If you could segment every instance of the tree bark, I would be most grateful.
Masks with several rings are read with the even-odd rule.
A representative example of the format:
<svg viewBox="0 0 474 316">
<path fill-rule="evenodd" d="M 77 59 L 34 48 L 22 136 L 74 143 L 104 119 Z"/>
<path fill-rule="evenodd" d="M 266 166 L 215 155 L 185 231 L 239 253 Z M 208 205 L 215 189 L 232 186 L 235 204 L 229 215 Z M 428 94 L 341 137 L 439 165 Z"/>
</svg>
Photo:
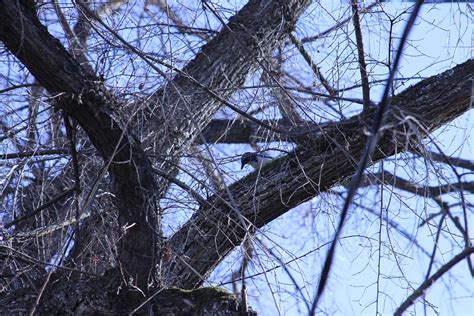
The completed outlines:
<svg viewBox="0 0 474 316">
<path fill-rule="evenodd" d="M 223 192 L 210 198 L 192 217 L 169 241 L 169 246 L 175 256 L 174 260 L 167 264 L 164 276 L 168 283 L 174 286 L 185 288 L 198 288 L 214 268 L 231 250 L 243 241 L 247 229 L 241 226 L 237 216 L 243 216 L 257 228 L 261 227 L 298 205 L 318 195 L 351 176 L 356 169 L 358 160 L 365 148 L 366 138 L 365 131 L 370 124 L 373 111 L 325 127 L 321 136 L 313 139 L 312 133 L 308 133 L 307 143 L 297 147 L 294 151 L 231 185 L 229 189 L 235 203 L 233 206 L 227 194 Z M 431 132 L 456 118 L 470 109 L 471 103 L 472 81 L 474 77 L 474 60 L 470 60 L 441 74 L 431 77 L 416 84 L 393 98 L 390 113 L 386 120 L 383 134 L 378 143 L 378 147 L 372 158 L 372 164 L 382 159 L 407 150 L 416 145 Z"/>
<path fill-rule="evenodd" d="M 39 21 L 33 9 L 22 1 L 8 1 L 0 3 L 0 39 L 5 45 L 31 72 L 55 99 L 56 106 L 75 119 L 85 131 L 93 144 L 100 152 L 106 164 L 110 164 L 109 171 L 113 180 L 113 189 L 116 196 L 119 218 L 119 225 L 124 228 L 119 247 L 119 260 L 127 282 L 131 279 L 133 284 L 146 290 L 149 276 L 154 268 L 155 246 L 155 236 L 160 227 L 157 222 L 154 196 L 156 188 L 150 164 L 139 143 L 127 129 L 109 115 L 110 110 L 116 107 L 120 103 L 103 85 L 98 78 L 89 75 Z"/>
<path fill-rule="evenodd" d="M 246 309 L 234 295 L 218 288 L 202 288 L 191 291 L 174 288 L 159 290 L 158 294 L 147 299 L 138 292 L 123 290 L 118 294 L 104 291 L 104 288 L 109 288 L 113 282 L 109 275 L 99 279 L 78 279 L 72 278 L 62 282 L 58 282 L 48 288 L 43 295 L 43 303 L 37 307 L 35 315 L 126 315 L 135 310 L 134 315 L 164 315 L 171 316 L 194 315 L 210 316 L 223 315 L 229 316 L 256 315 L 256 313 Z M 0 306 L 2 314 L 15 315 L 25 315 L 30 313 L 36 299 L 29 289 L 22 289 L 11 295 L 0 297 Z"/>
<path fill-rule="evenodd" d="M 157 184 L 153 178 L 151 165 L 137 140 L 127 126 L 113 119 L 111 113 L 120 106 L 120 102 L 109 92 L 98 78 L 89 74 L 64 48 L 39 21 L 33 8 L 28 1 L 13 2 L 1 2 L 0 7 L 0 39 L 11 52 L 23 63 L 56 100 L 56 105 L 68 115 L 74 118 L 85 131 L 93 144 L 108 164 L 118 208 L 119 222 L 123 234 L 120 239 L 119 260 L 126 281 L 146 290 L 150 276 L 154 274 L 156 246 L 160 246 L 160 216 L 155 199 L 163 196 L 170 181 L 160 177 Z M 155 166 L 169 173 L 176 171 L 174 162 L 186 151 L 212 117 L 222 105 L 221 100 L 226 99 L 243 84 L 248 74 L 260 65 L 260 59 L 272 50 L 293 28 L 297 19 L 310 0 L 274 1 L 253 0 L 249 2 L 228 24 L 168 85 L 154 94 L 150 103 L 157 111 L 149 114 L 150 129 L 155 131 L 153 148 L 163 159 Z M 219 96 L 211 91 L 227 91 Z"/>
<path fill-rule="evenodd" d="M 220 33 L 203 47 L 201 52 L 165 86 L 155 92 L 145 108 L 153 110 L 148 112 L 149 119 L 146 123 L 148 128 L 146 132 L 151 134 L 152 149 L 155 156 L 162 157 L 154 166 L 164 172 L 171 174 L 175 173 L 178 160 L 198 138 L 218 110 L 225 106 L 222 101 L 231 97 L 244 83 L 248 75 L 258 68 L 262 68 L 263 62 L 294 27 L 297 20 L 304 10 L 310 4 L 310 0 L 281 0 L 275 1 L 251 0 L 225 25 Z M 159 181 L 159 187 L 165 192 L 169 182 L 162 177 Z"/>
</svg>

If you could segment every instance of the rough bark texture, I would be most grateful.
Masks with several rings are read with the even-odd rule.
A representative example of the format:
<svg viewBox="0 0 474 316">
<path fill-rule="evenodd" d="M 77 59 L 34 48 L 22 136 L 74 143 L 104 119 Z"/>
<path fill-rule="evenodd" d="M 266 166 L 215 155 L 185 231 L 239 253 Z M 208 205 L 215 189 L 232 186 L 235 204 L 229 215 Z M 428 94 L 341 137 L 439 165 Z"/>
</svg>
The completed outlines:
<svg viewBox="0 0 474 316">
<path fill-rule="evenodd" d="M 245 5 L 229 22 L 218 35 L 203 47 L 201 52 L 164 87 L 155 92 L 146 106 L 154 110 L 149 115 L 148 125 L 146 135 L 153 134 L 151 141 L 154 155 L 162 158 L 155 166 L 164 172 L 171 173 L 176 172 L 175 166 L 178 159 L 198 137 L 217 111 L 224 106 L 221 100 L 227 100 L 238 89 L 243 85 L 248 75 L 261 66 L 264 60 L 293 29 L 298 18 L 311 1 L 307 0 L 286 0 L 272 1 L 254 0 Z M 159 187 L 166 188 L 168 181 L 162 178 Z M 168 165 L 168 161 L 174 162 Z"/>
<path fill-rule="evenodd" d="M 33 9 L 22 2 L 8 1 L 0 3 L 0 39 L 5 45 L 31 72 L 41 84 L 52 96 L 56 96 L 55 102 L 60 109 L 75 119 L 85 131 L 93 144 L 101 154 L 106 163 L 110 163 L 109 171 L 113 180 L 113 188 L 117 198 L 120 227 L 131 227 L 123 231 L 123 236 L 120 240 L 119 251 L 120 262 L 127 281 L 131 278 L 133 283 L 146 290 L 149 276 L 154 269 L 155 238 L 159 225 L 155 220 L 155 207 L 154 196 L 156 188 L 151 170 L 151 166 L 138 141 L 123 127 L 107 113 L 120 103 L 108 92 L 99 79 L 87 74 L 85 70 L 71 56 L 58 41 L 50 35 L 47 29 L 39 22 Z"/>
<path fill-rule="evenodd" d="M 246 229 L 242 228 L 238 219 L 237 211 L 257 227 L 261 227 L 289 210 L 350 177 L 356 168 L 358 160 L 365 147 L 366 139 L 364 131 L 370 122 L 373 113 L 366 113 L 365 116 L 356 116 L 347 120 L 325 127 L 324 132 L 319 138 L 312 138 L 313 133 L 309 133 L 307 142 L 288 155 L 275 161 L 234 184 L 229 188 L 236 205 L 230 206 L 230 200 L 225 192 L 211 198 L 208 204 L 201 207 L 185 226 L 178 231 L 169 241 L 169 245 L 178 259 L 169 263 L 165 275 L 167 281 L 174 286 L 186 288 L 195 288 L 201 285 L 211 271 L 232 249 L 243 241 Z M 391 111 L 386 121 L 384 131 L 373 157 L 373 163 L 397 153 L 402 152 L 417 144 L 432 131 L 454 119 L 468 110 L 471 104 L 472 80 L 474 76 L 474 61 L 470 60 L 454 68 L 422 81 L 393 98 Z"/>
<path fill-rule="evenodd" d="M 38 306 L 35 314 L 42 315 L 128 315 L 135 308 L 139 307 L 146 299 L 141 293 L 121 290 L 119 295 L 103 290 L 111 286 L 109 277 L 95 280 L 87 279 L 78 280 L 72 278 L 65 282 L 54 283 L 43 295 L 44 303 Z M 202 288 L 191 291 L 174 288 L 158 291 L 158 295 L 155 296 L 140 308 L 136 310 L 135 315 L 164 315 L 169 316 L 192 315 L 205 315 L 214 316 L 225 315 L 229 316 L 256 315 L 252 310 L 245 307 L 231 294 L 219 288 Z M 0 306 L 5 314 L 14 315 L 22 315 L 29 314 L 36 298 L 29 290 L 25 289 L 7 297 L 0 297 Z"/>
</svg>

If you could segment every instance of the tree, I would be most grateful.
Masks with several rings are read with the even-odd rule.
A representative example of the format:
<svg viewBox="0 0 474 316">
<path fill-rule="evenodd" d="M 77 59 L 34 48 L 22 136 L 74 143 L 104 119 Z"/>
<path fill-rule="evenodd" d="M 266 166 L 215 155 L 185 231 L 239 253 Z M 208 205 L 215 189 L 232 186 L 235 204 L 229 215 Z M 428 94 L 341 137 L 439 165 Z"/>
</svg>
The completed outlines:
<svg viewBox="0 0 474 316">
<path fill-rule="evenodd" d="M 466 261 L 472 274 L 470 256 L 474 250 L 468 232 L 468 192 L 472 192 L 472 182 L 464 181 L 457 168 L 472 169 L 472 162 L 428 151 L 421 141 L 470 109 L 474 63 L 470 60 L 401 91 L 392 81 L 383 80 L 395 95 L 377 106 L 371 97 L 367 56 L 364 50 L 359 14 L 383 7 L 376 3 L 361 11 L 356 1 L 352 2 L 356 46 L 364 99 L 345 98 L 338 86 L 321 71 L 304 45 L 315 38 L 299 39 L 296 24 L 310 4 L 310 0 L 270 1 L 251 0 L 226 22 L 225 11 L 204 1 L 194 24 L 213 18 L 204 28 L 186 24 L 178 12 L 163 1 L 148 1 L 144 11 L 120 1 L 95 5 L 78 1 L 72 8 L 54 2 L 40 6 L 26 0 L 0 3 L 0 40 L 7 50 L 1 55 L 9 75 L 4 77 L 2 139 L 6 143 L 3 170 L 5 177 L 2 193 L 6 221 L 1 250 L 4 295 L 1 301 L 4 310 L 74 313 L 143 311 L 148 307 L 159 311 L 173 296 L 210 302 L 209 296 L 168 290 L 173 287 L 188 290 L 200 288 L 219 263 L 238 245 L 246 245 L 240 278 L 252 254 L 255 234 L 263 227 L 290 210 L 341 184 L 353 190 L 362 185 L 382 184 L 423 195 L 438 202 L 441 212 L 425 221 L 441 235 L 445 224 L 454 225 L 463 242 L 453 259 L 434 273 L 427 272 L 425 288 L 458 262 Z M 366 145 L 372 137 L 377 141 L 369 165 L 406 152 L 450 165 L 459 181 L 419 190 L 416 185 L 387 170 L 367 173 L 357 183 L 347 184 L 347 179 L 357 172 L 360 159 L 370 151 Z M 243 178 L 230 180 L 211 150 L 217 144 L 271 142 L 293 144 L 269 164 Z M 289 75 L 285 59 L 289 45 L 301 55 L 318 82 L 312 87 Z M 193 210 L 192 215 L 167 239 L 166 220 L 177 209 Z M 263 94 L 264 103 L 254 111 L 245 107 L 245 100 Z M 440 196 L 450 192 L 460 193 L 457 207 L 444 201 Z M 400 307 L 405 310 L 424 290 L 423 284 Z M 147 10 L 158 7 L 168 22 L 163 24 Z M 182 162 L 189 155 L 202 166 L 200 172 Z M 247 92 L 249 79 L 258 83 L 262 91 L 254 94 Z M 280 114 L 262 120 L 267 108 Z M 184 44 L 168 44 L 171 38 L 182 40 Z M 341 20 L 330 32 L 350 22 Z M 320 112 L 337 114 L 336 121 Z M 320 290 L 330 271 L 321 277 Z M 317 100 L 304 100 L 307 95 L 314 95 Z M 461 209 L 459 218 L 451 208 Z M 19 302 L 19 293 L 29 293 Z M 383 104 L 389 112 L 379 112 Z M 386 62 L 391 70 L 391 57 Z M 395 223 L 385 218 L 387 225 Z"/>
</svg>

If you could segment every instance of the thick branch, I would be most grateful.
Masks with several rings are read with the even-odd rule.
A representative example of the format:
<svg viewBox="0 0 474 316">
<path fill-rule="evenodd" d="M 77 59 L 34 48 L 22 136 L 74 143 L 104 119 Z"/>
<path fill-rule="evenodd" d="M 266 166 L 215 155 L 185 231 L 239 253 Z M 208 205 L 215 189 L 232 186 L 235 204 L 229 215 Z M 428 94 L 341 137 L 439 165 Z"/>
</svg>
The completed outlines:
<svg viewBox="0 0 474 316">
<path fill-rule="evenodd" d="M 105 88 L 98 79 L 88 74 L 67 52 L 57 39 L 51 36 L 46 28 L 38 20 L 33 10 L 19 1 L 0 2 L 0 39 L 5 45 L 30 71 L 41 84 L 53 95 L 58 95 L 56 105 L 77 121 L 85 131 L 106 162 L 110 164 L 110 171 L 118 204 L 120 226 L 135 224 L 121 238 L 119 255 L 122 269 L 130 275 L 143 289 L 146 285 L 149 272 L 154 266 L 153 261 L 155 244 L 154 240 L 156 223 L 146 218 L 153 218 L 153 192 L 155 187 L 150 165 L 139 144 L 128 131 L 110 117 L 108 113 L 118 102 Z"/>
<path fill-rule="evenodd" d="M 180 287 L 192 288 L 201 285 L 204 279 L 229 251 L 241 243 L 246 231 L 240 227 L 236 219 L 236 209 L 257 227 L 261 227 L 296 206 L 323 192 L 352 175 L 366 142 L 364 130 L 371 120 L 371 112 L 326 127 L 326 137 L 332 145 L 320 152 L 311 146 L 300 146 L 288 156 L 278 159 L 263 168 L 258 178 L 256 172 L 229 187 L 230 191 L 237 205 L 232 209 L 218 197 L 211 198 L 208 205 L 201 208 L 170 240 L 170 246 L 176 257 L 168 266 L 165 276 L 170 283 Z M 458 117 L 470 108 L 474 61 L 470 60 L 463 64 L 441 74 L 422 81 L 393 98 L 392 109 L 386 121 L 386 129 L 372 158 L 373 163 L 410 148 L 410 143 L 418 142 L 432 131 Z"/>
<path fill-rule="evenodd" d="M 202 132 L 203 137 L 206 143 L 224 143 L 228 144 L 237 143 L 262 142 L 281 141 L 287 141 L 297 143 L 306 143 L 308 139 L 321 135 L 322 131 L 331 125 L 331 123 L 327 123 L 316 124 L 306 121 L 295 124 L 289 124 L 288 120 L 284 119 L 266 120 L 262 120 L 262 125 L 247 120 L 243 121 L 222 119 L 213 119 Z M 262 126 L 264 124 L 272 127 L 279 132 L 269 133 L 269 130 Z M 201 144 L 203 140 L 199 138 L 195 142 Z"/>
<path fill-rule="evenodd" d="M 353 12 L 353 20 L 354 28 L 356 39 L 358 55 L 359 62 L 359 66 L 361 77 L 363 94 L 364 106 L 364 110 L 368 110 L 370 106 L 370 91 L 368 79 L 367 69 L 367 65 L 365 60 L 362 34 L 358 9 L 358 0 L 351 0 L 351 4 Z"/>
<path fill-rule="evenodd" d="M 211 120 L 213 116 L 223 105 L 221 101 L 229 98 L 243 85 L 248 75 L 260 66 L 260 60 L 268 56 L 294 27 L 296 21 L 310 1 L 306 0 L 284 0 L 274 1 L 252 0 L 246 5 L 234 16 L 219 34 L 203 47 L 200 53 L 162 89 L 158 90 L 152 97 L 148 108 L 152 109 L 149 129 L 154 132 L 153 138 L 155 154 L 161 156 L 165 162 L 169 160 L 175 160 L 188 149 Z M 172 164 L 165 163 L 158 166 L 168 171 L 173 169 Z"/>
<path fill-rule="evenodd" d="M 86 277 L 78 278 L 71 277 L 64 282 L 55 282 L 44 294 L 44 302 L 37 309 L 37 315 L 166 315 L 170 316 L 185 315 L 224 315 L 237 316 L 244 315 L 255 316 L 255 312 L 244 313 L 242 304 L 231 294 L 221 289 L 213 287 L 203 288 L 192 291 L 177 289 L 166 289 L 157 291 L 148 298 L 144 298 L 141 293 L 122 290 L 118 293 L 111 293 L 103 290 L 115 283 L 112 275 L 106 275 L 101 278 Z M 30 313 L 30 307 L 34 302 L 35 296 L 29 294 L 31 289 L 24 289 L 0 297 L 0 306 L 4 307 L 5 314 L 14 315 L 26 315 Z"/>
<path fill-rule="evenodd" d="M 472 161 L 454 157 L 446 157 L 446 155 L 443 155 L 435 152 L 429 151 L 430 152 L 422 151 L 418 152 L 417 150 L 416 154 L 420 154 L 427 158 L 428 159 L 435 161 L 444 163 L 458 167 L 468 169 L 472 171 L 474 171 L 474 162 Z"/>
<path fill-rule="evenodd" d="M 383 183 L 387 185 L 392 185 L 397 188 L 409 192 L 422 196 L 433 198 L 437 198 L 441 195 L 462 190 L 469 192 L 474 193 L 474 182 L 464 182 L 452 183 L 436 186 L 422 186 L 397 176 L 388 171 L 384 170 L 383 172 L 375 174 L 370 174 L 365 177 L 361 183 L 360 187 L 373 185 L 379 183 Z"/>
<path fill-rule="evenodd" d="M 202 134 L 207 143 L 228 143 L 226 144 L 237 143 L 264 142 L 269 142 L 269 131 L 254 122 L 248 121 L 220 119 L 212 119 L 202 132 Z M 278 120 L 263 120 L 263 123 L 281 129 L 286 128 L 290 128 L 284 120 L 276 119 Z M 273 132 L 274 140 L 283 140 L 282 134 L 274 133 Z M 201 144 L 201 139 L 197 137 L 196 142 Z"/>
</svg>

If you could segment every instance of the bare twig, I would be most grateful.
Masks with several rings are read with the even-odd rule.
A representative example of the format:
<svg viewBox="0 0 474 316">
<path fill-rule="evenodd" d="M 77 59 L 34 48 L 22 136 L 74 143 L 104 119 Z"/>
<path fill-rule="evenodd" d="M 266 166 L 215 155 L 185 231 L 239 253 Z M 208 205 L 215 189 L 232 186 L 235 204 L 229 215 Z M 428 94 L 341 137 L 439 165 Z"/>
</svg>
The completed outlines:
<svg viewBox="0 0 474 316">
<path fill-rule="evenodd" d="M 434 244 L 431 256 L 430 255 L 430 260 L 429 264 L 425 278 L 425 282 L 429 277 L 431 273 L 431 270 L 433 266 L 435 259 L 436 252 L 438 248 L 438 242 L 441 235 L 442 228 L 441 228 L 446 216 L 446 215 L 444 212 L 439 222 L 436 235 Z"/>
<path fill-rule="evenodd" d="M 394 314 L 394 316 L 401 316 L 406 310 L 409 307 L 414 303 L 416 299 L 423 295 L 428 288 L 432 285 L 447 272 L 458 263 L 462 260 L 469 257 L 474 251 L 474 247 L 470 247 L 465 249 L 461 253 L 457 255 L 443 266 L 434 274 L 420 285 L 398 308 Z"/>
<path fill-rule="evenodd" d="M 8 252 L 8 254 L 0 253 L 0 255 L 4 256 L 9 255 L 7 256 L 12 256 L 17 260 L 32 264 L 51 267 L 51 269 L 58 269 L 66 271 L 75 273 L 82 274 L 94 277 L 100 277 L 100 275 L 88 271 L 71 268 L 60 265 L 53 263 L 39 260 L 35 258 L 31 257 L 31 256 L 16 249 L 5 245 L 0 245 L 0 249 L 5 249 L 5 252 Z"/>
<path fill-rule="evenodd" d="M 383 125 L 386 114 L 390 106 L 391 100 L 389 97 L 390 87 L 398 67 L 406 40 L 413 25 L 424 0 L 417 0 L 415 4 L 400 41 L 396 57 L 387 80 L 386 87 L 372 126 L 371 134 L 367 141 L 366 146 L 358 165 L 357 170 L 352 179 L 352 183 L 342 210 L 339 223 L 332 243 L 326 257 L 322 271 L 320 280 L 317 291 L 311 310 L 310 315 L 314 315 L 319 301 L 325 288 L 329 275 L 335 253 L 336 246 L 347 216 L 349 207 L 362 179 L 364 170 L 369 162 L 377 144 L 380 130 Z"/>
<path fill-rule="evenodd" d="M 78 2 L 81 8 L 84 12 L 83 13 L 87 14 L 90 19 L 96 20 L 101 25 L 116 38 L 129 49 L 138 56 L 151 67 L 165 78 L 167 76 L 150 60 L 152 60 L 184 76 L 193 83 L 197 86 L 205 91 L 216 100 L 219 101 L 237 113 L 263 127 L 276 132 L 281 132 L 281 131 L 271 126 L 266 124 L 243 111 L 236 106 L 231 103 L 206 86 L 202 84 L 194 78 L 185 73 L 179 69 L 169 64 L 145 54 L 140 50 L 136 48 L 129 43 L 122 37 L 105 23 L 96 15 L 85 6 Z"/>
<path fill-rule="evenodd" d="M 14 225 L 18 224 L 20 222 L 32 217 L 33 216 L 37 214 L 46 208 L 51 206 L 72 193 L 76 191 L 76 187 L 74 186 L 57 195 L 47 202 L 43 204 L 31 212 L 25 215 L 15 219 L 9 223 L 5 224 L 5 228 L 9 228 Z"/>
<path fill-rule="evenodd" d="M 50 280 L 51 276 L 55 271 L 55 269 L 51 268 L 47 275 L 42 287 L 41 288 L 33 306 L 30 312 L 30 316 L 31 316 L 35 315 L 35 311 L 38 306 L 42 296 Z M 59 265 L 66 254 L 67 250 L 69 246 L 73 240 L 73 236 L 68 236 L 66 240 L 60 249 L 60 254 L 57 254 L 54 260 L 54 265 Z"/>
<path fill-rule="evenodd" d="M 37 156 L 61 155 L 63 155 L 70 154 L 71 152 L 69 149 L 65 148 L 58 148 L 56 149 L 46 149 L 42 150 L 26 151 L 22 152 L 12 153 L 1 154 L 0 156 L 0 160 L 18 159 L 21 158 Z"/>
<path fill-rule="evenodd" d="M 457 167 L 468 169 L 474 171 L 474 162 L 472 161 L 460 158 L 452 157 L 448 157 L 444 154 L 440 154 L 432 151 L 425 150 L 419 151 L 417 150 L 412 152 L 416 153 L 414 154 L 422 155 L 422 156 L 434 161 L 446 163 Z"/>
<path fill-rule="evenodd" d="M 292 33 L 288 33 L 291 41 L 295 45 L 306 62 L 311 68 L 312 70 L 325 88 L 332 97 L 336 97 L 338 95 L 337 94 L 335 90 L 329 83 L 325 77 L 324 77 L 319 68 L 312 60 L 311 57 L 305 49 L 301 41 L 298 39 Z"/>
<path fill-rule="evenodd" d="M 271 71 L 262 73 L 261 80 L 270 88 L 270 92 L 273 97 L 283 119 L 293 125 L 304 121 L 301 116 L 297 111 L 296 106 L 297 104 L 293 101 L 294 97 L 290 95 L 290 93 L 283 85 L 282 79 L 284 74 L 282 66 L 283 62 L 283 56 L 281 46 L 278 50 L 276 61 L 272 59 L 269 60 L 269 67 Z M 271 83 L 276 81 L 276 85 Z"/>
<path fill-rule="evenodd" d="M 466 201 L 464 193 L 464 190 L 459 190 L 459 193 L 461 202 L 461 206 L 463 210 L 464 227 L 462 227 L 458 217 L 453 217 L 450 212 L 447 213 L 450 218 L 453 222 L 458 230 L 463 234 L 465 244 L 465 248 L 469 248 L 472 245 L 470 241 L 469 233 L 469 229 L 467 217 Z M 444 153 L 440 147 L 436 142 L 432 141 L 433 145 L 437 148 L 441 156 L 444 156 L 444 158 L 447 163 L 451 168 L 453 172 L 456 176 L 459 182 L 461 182 L 461 176 L 458 172 L 456 168 L 449 161 L 449 159 Z M 474 266 L 470 257 L 468 257 L 467 260 L 469 271 L 472 277 L 474 277 Z"/>
<path fill-rule="evenodd" d="M 0 90 L 0 94 L 1 94 L 17 89 L 26 88 L 31 87 L 38 84 L 36 81 L 35 83 L 29 84 L 22 84 L 16 85 L 3 89 Z"/>
<path fill-rule="evenodd" d="M 175 26 L 181 33 L 186 34 L 194 35 L 198 37 L 207 42 L 211 39 L 206 33 L 200 32 L 196 32 L 191 28 L 185 25 L 184 23 L 171 7 L 168 5 L 167 1 L 163 0 L 146 0 L 146 5 L 152 4 L 158 6 L 167 16 L 171 20 L 175 23 Z"/>
<path fill-rule="evenodd" d="M 351 0 L 352 9 L 353 13 L 353 21 L 354 27 L 357 46 L 359 65 L 360 72 L 361 76 L 363 95 L 364 105 L 364 110 L 368 112 L 370 105 L 370 89 L 368 79 L 367 69 L 367 65 L 365 60 L 362 33 L 360 23 L 358 8 L 358 0 Z"/>
<path fill-rule="evenodd" d="M 382 173 L 369 174 L 362 179 L 359 187 L 368 186 L 373 184 L 374 180 L 382 182 L 386 184 L 391 185 L 399 189 L 419 195 L 425 197 L 435 198 L 441 195 L 462 190 L 468 191 L 474 193 L 474 182 L 464 182 L 450 183 L 437 186 L 421 186 L 402 178 L 397 176 L 386 170 L 384 170 L 382 175 Z"/>
<path fill-rule="evenodd" d="M 185 183 L 181 181 L 174 176 L 156 168 L 152 171 L 155 173 L 171 182 L 175 184 L 185 191 L 189 193 L 200 205 L 205 205 L 210 203 L 202 197 L 202 196 L 190 187 Z"/>
<path fill-rule="evenodd" d="M 210 179 L 211 183 L 214 187 L 216 191 L 219 191 L 224 190 L 225 184 L 222 178 L 221 178 L 216 170 L 214 165 L 210 163 L 210 161 L 209 157 L 207 157 L 206 153 L 202 152 L 198 149 L 196 145 L 192 145 L 194 146 L 191 146 L 190 151 L 204 168 L 204 170 L 206 174 L 208 179 Z"/>
<path fill-rule="evenodd" d="M 306 37 L 301 40 L 302 44 L 310 42 L 315 41 L 326 36 L 335 30 L 348 23 L 351 19 L 351 17 L 348 17 L 348 18 L 338 21 L 335 25 L 324 31 L 314 36 Z M 377 1 L 362 9 L 361 10 L 362 13 L 370 12 L 370 10 L 374 7 L 379 4 L 379 1 Z"/>
</svg>

